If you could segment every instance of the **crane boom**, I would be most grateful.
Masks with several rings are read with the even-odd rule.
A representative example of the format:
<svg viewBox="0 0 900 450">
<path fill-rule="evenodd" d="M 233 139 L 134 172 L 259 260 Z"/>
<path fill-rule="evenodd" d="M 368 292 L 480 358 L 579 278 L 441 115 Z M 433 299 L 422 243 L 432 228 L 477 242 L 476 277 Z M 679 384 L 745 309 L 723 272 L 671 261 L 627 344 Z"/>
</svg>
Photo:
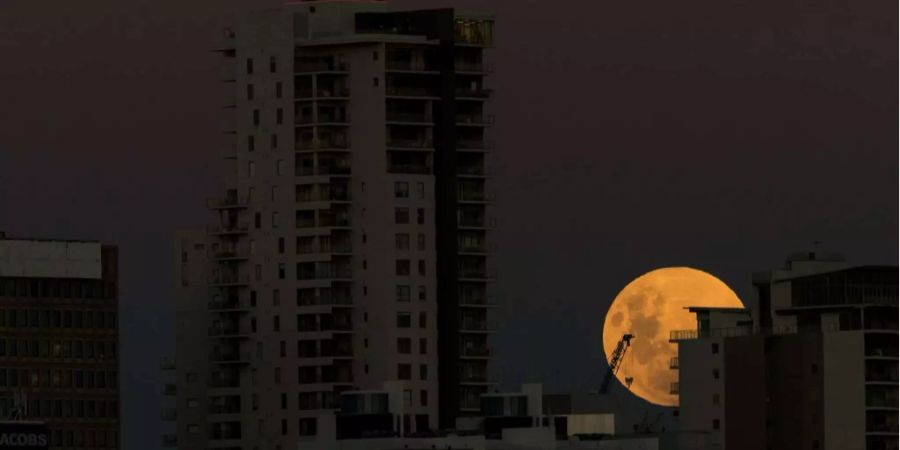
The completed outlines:
<svg viewBox="0 0 900 450">
<path fill-rule="evenodd" d="M 603 380 L 599 393 L 604 394 L 607 392 L 609 384 L 612 378 L 617 372 L 627 350 L 630 345 L 630 342 L 635 336 L 626 332 L 618 343 L 609 361 L 609 368 Z"/>
</svg>

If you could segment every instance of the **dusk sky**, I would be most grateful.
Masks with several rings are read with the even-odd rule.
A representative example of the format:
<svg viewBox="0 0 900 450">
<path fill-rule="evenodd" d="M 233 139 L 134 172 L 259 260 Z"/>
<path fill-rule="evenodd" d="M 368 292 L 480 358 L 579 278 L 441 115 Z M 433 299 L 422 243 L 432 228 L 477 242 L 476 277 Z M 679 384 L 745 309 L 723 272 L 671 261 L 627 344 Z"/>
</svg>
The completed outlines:
<svg viewBox="0 0 900 450">
<path fill-rule="evenodd" d="M 711 272 L 749 301 L 751 272 L 782 264 L 786 255 L 821 240 L 823 248 L 844 252 L 853 263 L 898 263 L 897 3 L 825 0 L 521 1 L 397 1 L 395 7 L 457 6 L 497 13 L 496 46 L 492 51 L 498 169 L 498 284 L 504 304 L 496 346 L 496 376 L 506 388 L 524 381 L 544 381 L 553 389 L 597 389 L 604 369 L 600 327 L 608 304 L 631 279 L 660 266 L 687 265 Z M 215 181 L 222 99 L 214 44 L 221 22 L 236 10 L 278 5 L 279 1 L 168 0 L 65 2 L 0 0 L 0 229 L 13 236 L 94 239 L 120 246 L 124 449 L 157 449 L 161 432 L 158 359 L 173 352 L 172 236 L 175 229 L 204 225 L 204 199 L 218 194 Z M 648 404 L 635 400 L 633 410 L 641 414 Z"/>
</svg>

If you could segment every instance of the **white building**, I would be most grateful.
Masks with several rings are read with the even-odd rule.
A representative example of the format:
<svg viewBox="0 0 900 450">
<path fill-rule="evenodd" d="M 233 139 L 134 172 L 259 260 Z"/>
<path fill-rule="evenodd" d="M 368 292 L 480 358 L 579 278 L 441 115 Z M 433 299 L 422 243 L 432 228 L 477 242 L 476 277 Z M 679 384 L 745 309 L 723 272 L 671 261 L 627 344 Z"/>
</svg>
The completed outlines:
<svg viewBox="0 0 900 450">
<path fill-rule="evenodd" d="M 221 46 L 224 83 L 228 88 L 225 157 L 230 165 L 225 195 L 208 203 L 216 218 L 208 231 L 181 233 L 177 239 L 178 332 L 177 367 L 177 435 L 165 439 L 183 449 L 289 449 L 320 434 L 320 417 L 334 412 L 342 391 L 379 389 L 385 381 L 400 380 L 409 405 L 404 412 L 404 429 L 416 432 L 452 427 L 458 417 L 478 412 L 480 394 L 488 391 L 492 296 L 490 189 L 488 176 L 491 158 L 488 69 L 483 53 L 492 43 L 493 18 L 449 9 L 389 12 L 384 2 L 308 1 L 248 14 L 238 19 Z"/>
<path fill-rule="evenodd" d="M 728 450 L 759 449 L 881 450 L 898 448 L 898 374 L 897 267 L 851 266 L 838 257 L 811 254 L 793 255 L 786 268 L 753 275 L 756 294 L 750 309 L 691 308 L 698 320 L 696 330 L 673 332 L 671 339 L 679 344 L 679 357 L 674 367 L 679 370 L 680 424 L 682 430 L 708 432 L 714 447 Z"/>
</svg>

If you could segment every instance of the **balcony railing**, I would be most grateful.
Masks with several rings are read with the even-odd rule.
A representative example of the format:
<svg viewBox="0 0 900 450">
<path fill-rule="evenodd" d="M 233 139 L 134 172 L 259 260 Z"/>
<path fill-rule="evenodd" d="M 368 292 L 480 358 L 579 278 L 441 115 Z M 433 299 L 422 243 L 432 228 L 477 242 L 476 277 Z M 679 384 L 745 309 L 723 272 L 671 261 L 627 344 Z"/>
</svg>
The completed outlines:
<svg viewBox="0 0 900 450">
<path fill-rule="evenodd" d="M 225 225 L 211 225 L 207 227 L 207 232 L 210 234 L 246 234 L 249 230 L 249 226 L 246 224 L 227 224 Z"/>
<path fill-rule="evenodd" d="M 460 217 L 458 220 L 458 226 L 466 228 L 491 228 L 496 227 L 497 223 L 495 218 L 483 217 Z M 460 200 L 467 201 L 482 201 L 486 197 L 483 195 L 479 196 L 468 196 Z"/>
<path fill-rule="evenodd" d="M 303 62 L 295 60 L 294 67 L 294 72 L 300 74 L 304 73 L 325 72 L 346 72 L 350 70 L 350 65 L 346 62 L 325 61 L 313 62 L 303 61 Z"/>
<path fill-rule="evenodd" d="M 161 420 L 169 422 L 177 420 L 177 410 L 174 408 L 164 408 L 161 412 Z"/>
<path fill-rule="evenodd" d="M 251 357 L 249 353 L 245 352 L 213 352 L 210 356 L 210 361 L 220 363 L 245 363 L 250 361 Z"/>
<path fill-rule="evenodd" d="M 242 331 L 238 325 L 234 324 L 235 325 L 215 326 L 210 326 L 208 329 L 208 337 L 233 337 L 242 336 L 247 334 L 246 332 Z"/>
<path fill-rule="evenodd" d="M 213 279 L 212 283 L 215 285 L 225 286 L 230 285 L 245 285 L 249 283 L 249 276 L 243 275 L 244 276 L 232 275 L 220 275 Z"/>
<path fill-rule="evenodd" d="M 229 209 L 246 208 L 249 202 L 246 198 L 239 198 L 236 196 L 229 196 L 222 198 L 216 198 L 208 199 L 207 206 L 212 209 Z"/>
<path fill-rule="evenodd" d="M 465 331 L 486 332 L 495 330 L 495 327 L 492 321 L 482 320 L 460 320 L 460 330 Z"/>
<path fill-rule="evenodd" d="M 388 112 L 386 118 L 388 122 L 418 123 L 429 124 L 433 123 L 433 119 L 431 115 L 426 113 L 410 113 Z"/>
<path fill-rule="evenodd" d="M 770 335 L 831 332 L 849 330 L 849 328 L 842 328 L 838 325 L 833 325 L 818 327 L 800 327 L 793 325 L 787 326 L 767 327 L 763 328 L 746 326 L 740 327 L 717 328 L 700 331 L 696 330 L 674 330 L 670 332 L 670 341 L 689 340 L 705 338 L 720 338 L 737 337 L 755 335 Z"/>
<path fill-rule="evenodd" d="M 163 385 L 162 390 L 162 394 L 166 396 L 172 396 L 176 395 L 177 391 L 177 387 L 176 384 L 172 383 L 167 383 Z"/>
<path fill-rule="evenodd" d="M 235 299 L 231 299 L 229 300 L 210 300 L 208 303 L 208 309 L 212 311 L 222 310 L 223 311 L 231 311 L 248 310 L 249 306 L 245 303 L 239 300 Z"/>
<path fill-rule="evenodd" d="M 672 357 L 669 361 L 669 368 L 672 369 L 678 369 L 679 367 L 679 358 L 677 357 Z"/>
<path fill-rule="evenodd" d="M 493 192 L 485 192 L 484 190 L 466 189 L 460 189 L 457 193 L 457 197 L 458 201 L 473 202 L 485 202 L 494 201 L 496 197 Z"/>
<path fill-rule="evenodd" d="M 426 149 L 433 148 L 433 141 L 430 139 L 405 139 L 388 137 L 386 144 L 387 146 L 393 148 L 403 148 Z"/>
<path fill-rule="evenodd" d="M 419 164 L 390 164 L 388 170 L 389 173 L 400 174 L 431 174 L 432 170 L 430 166 Z"/>
<path fill-rule="evenodd" d="M 394 59 L 388 59 L 386 62 L 386 70 L 405 71 L 438 71 L 438 68 L 432 66 L 427 64 L 423 61 L 402 60 Z"/>
<path fill-rule="evenodd" d="M 301 151 L 306 150 L 335 149 L 347 149 L 350 145 L 349 139 L 345 138 L 325 138 L 323 139 L 302 140 L 297 142 L 296 149 Z"/>
<path fill-rule="evenodd" d="M 672 395 L 679 395 L 679 384 L 678 382 L 674 382 L 670 384 L 670 389 L 669 393 Z"/>
<path fill-rule="evenodd" d="M 387 86 L 386 92 L 388 96 L 403 97 L 440 97 L 439 93 L 432 89 L 401 86 Z"/>
<path fill-rule="evenodd" d="M 333 87 L 331 88 L 320 88 L 314 91 L 311 89 L 298 89 L 295 93 L 295 98 L 300 99 L 329 98 L 348 98 L 350 95 L 350 89 L 345 87 Z"/>
<path fill-rule="evenodd" d="M 494 117 L 490 115 L 476 114 L 460 114 L 456 116 L 456 123 L 463 125 L 488 125 L 494 123 Z"/>
</svg>

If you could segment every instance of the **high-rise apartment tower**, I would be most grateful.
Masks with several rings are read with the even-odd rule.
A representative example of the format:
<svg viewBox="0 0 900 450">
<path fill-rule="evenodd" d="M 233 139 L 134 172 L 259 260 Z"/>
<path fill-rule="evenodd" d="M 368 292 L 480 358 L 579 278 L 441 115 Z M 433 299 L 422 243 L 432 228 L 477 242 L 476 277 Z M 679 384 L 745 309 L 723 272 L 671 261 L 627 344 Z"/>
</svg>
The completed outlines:
<svg viewBox="0 0 900 450">
<path fill-rule="evenodd" d="M 178 239 L 179 326 L 177 364 L 179 448 L 288 449 L 319 434 L 318 416 L 334 413 L 342 391 L 380 389 L 385 382 L 401 381 L 404 389 L 404 420 L 397 427 L 408 434 L 453 427 L 458 417 L 478 412 L 480 395 L 488 391 L 492 300 L 490 163 L 492 157 L 490 101 L 484 52 L 492 45 L 493 18 L 449 9 L 393 12 L 382 2 L 302 2 L 244 15 L 229 30 L 220 51 L 225 65 L 223 80 L 232 97 L 226 102 L 229 173 L 225 195 L 208 203 L 216 220 L 207 232 L 183 232 Z"/>
</svg>

